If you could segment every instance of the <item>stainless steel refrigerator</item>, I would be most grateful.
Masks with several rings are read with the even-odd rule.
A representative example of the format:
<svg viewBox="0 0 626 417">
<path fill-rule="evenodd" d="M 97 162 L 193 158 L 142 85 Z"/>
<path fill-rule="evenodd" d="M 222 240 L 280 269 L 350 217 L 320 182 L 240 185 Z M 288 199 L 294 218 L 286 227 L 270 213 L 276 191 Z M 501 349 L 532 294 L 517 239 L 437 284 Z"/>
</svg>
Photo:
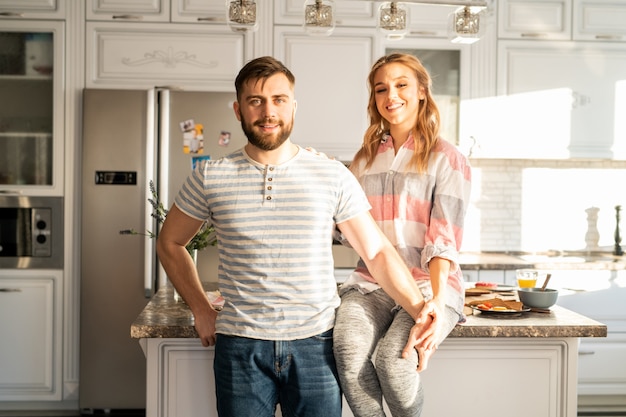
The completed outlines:
<svg viewBox="0 0 626 417">
<path fill-rule="evenodd" d="M 244 145 L 246 140 L 232 109 L 235 93 L 190 92 L 155 89 L 146 91 L 86 89 L 84 95 L 82 154 L 82 184 L 80 356 L 79 405 L 84 410 L 144 409 L 145 405 L 146 374 L 145 359 L 137 340 L 130 339 L 130 326 L 157 289 L 166 279 L 156 257 L 154 240 L 144 236 L 122 235 L 118 231 L 131 228 L 139 231 L 156 230 L 156 224 L 151 215 L 149 181 L 154 180 L 161 200 L 168 209 L 195 161 L 208 157 L 215 159 Z"/>
</svg>

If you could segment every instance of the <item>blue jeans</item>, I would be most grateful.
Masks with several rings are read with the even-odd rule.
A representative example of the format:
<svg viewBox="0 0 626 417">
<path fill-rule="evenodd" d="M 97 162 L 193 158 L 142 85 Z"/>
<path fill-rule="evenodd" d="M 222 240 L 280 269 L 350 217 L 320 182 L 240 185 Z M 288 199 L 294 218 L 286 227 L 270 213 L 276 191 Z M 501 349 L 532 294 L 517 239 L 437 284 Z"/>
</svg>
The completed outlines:
<svg viewBox="0 0 626 417">
<path fill-rule="evenodd" d="M 280 403 L 283 417 L 341 417 L 341 392 L 333 352 L 333 330 L 320 334 L 303 340 L 283 341 L 260 340 L 217 334 L 215 349 L 214 369 L 216 386 L 218 413 L 219 417 L 274 417 L 276 404 Z"/>
</svg>

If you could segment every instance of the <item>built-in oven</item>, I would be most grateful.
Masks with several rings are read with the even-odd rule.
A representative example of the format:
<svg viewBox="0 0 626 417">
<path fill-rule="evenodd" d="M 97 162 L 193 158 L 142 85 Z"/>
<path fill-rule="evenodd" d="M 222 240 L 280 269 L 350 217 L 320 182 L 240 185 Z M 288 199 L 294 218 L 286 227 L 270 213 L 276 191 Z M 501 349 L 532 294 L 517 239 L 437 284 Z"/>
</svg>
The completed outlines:
<svg viewBox="0 0 626 417">
<path fill-rule="evenodd" d="M 63 197 L 39 197 L 15 195 L 0 195 L 0 268 L 30 268 L 63 269 Z"/>
</svg>

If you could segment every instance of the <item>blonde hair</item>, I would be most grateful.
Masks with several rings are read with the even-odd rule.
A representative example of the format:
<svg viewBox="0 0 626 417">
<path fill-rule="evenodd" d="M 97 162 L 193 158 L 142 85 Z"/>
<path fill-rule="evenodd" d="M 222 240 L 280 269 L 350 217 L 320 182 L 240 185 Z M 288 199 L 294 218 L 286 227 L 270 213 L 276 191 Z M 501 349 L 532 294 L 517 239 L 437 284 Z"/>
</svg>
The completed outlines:
<svg viewBox="0 0 626 417">
<path fill-rule="evenodd" d="M 353 161 L 352 167 L 358 166 L 357 162 L 364 159 L 366 163 L 365 167 L 371 166 L 383 136 L 389 132 L 389 122 L 382 117 L 377 108 L 375 98 L 374 79 L 377 71 L 384 66 L 391 63 L 398 63 L 406 66 L 414 71 L 418 82 L 418 88 L 423 88 L 424 97 L 419 106 L 416 125 L 413 130 L 414 154 L 411 160 L 411 165 L 415 167 L 418 172 L 422 173 L 426 171 L 428 164 L 428 159 L 431 151 L 437 143 L 440 124 L 440 113 L 431 93 L 432 81 L 428 72 L 419 60 L 413 55 L 402 53 L 392 53 L 378 59 L 371 69 L 368 78 L 368 83 L 370 94 L 368 105 L 368 110 L 370 125 L 366 130 L 361 148 L 356 154 Z"/>
</svg>

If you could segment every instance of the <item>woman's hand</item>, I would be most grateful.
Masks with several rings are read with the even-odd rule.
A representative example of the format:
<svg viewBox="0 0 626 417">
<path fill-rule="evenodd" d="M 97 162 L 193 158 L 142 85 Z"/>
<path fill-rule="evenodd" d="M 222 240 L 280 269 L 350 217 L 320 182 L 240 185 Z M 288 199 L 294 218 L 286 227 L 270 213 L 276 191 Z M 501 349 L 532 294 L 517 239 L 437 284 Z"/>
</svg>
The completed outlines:
<svg viewBox="0 0 626 417">
<path fill-rule="evenodd" d="M 441 328 L 440 324 L 443 320 L 443 311 L 437 302 L 430 300 L 425 303 L 416 320 L 416 324 L 411 329 L 407 343 L 402 353 L 403 358 L 409 357 L 412 348 L 418 351 L 418 366 L 417 371 L 420 372 L 426 369 L 430 358 L 437 348 L 436 342 L 440 339 Z"/>
</svg>

